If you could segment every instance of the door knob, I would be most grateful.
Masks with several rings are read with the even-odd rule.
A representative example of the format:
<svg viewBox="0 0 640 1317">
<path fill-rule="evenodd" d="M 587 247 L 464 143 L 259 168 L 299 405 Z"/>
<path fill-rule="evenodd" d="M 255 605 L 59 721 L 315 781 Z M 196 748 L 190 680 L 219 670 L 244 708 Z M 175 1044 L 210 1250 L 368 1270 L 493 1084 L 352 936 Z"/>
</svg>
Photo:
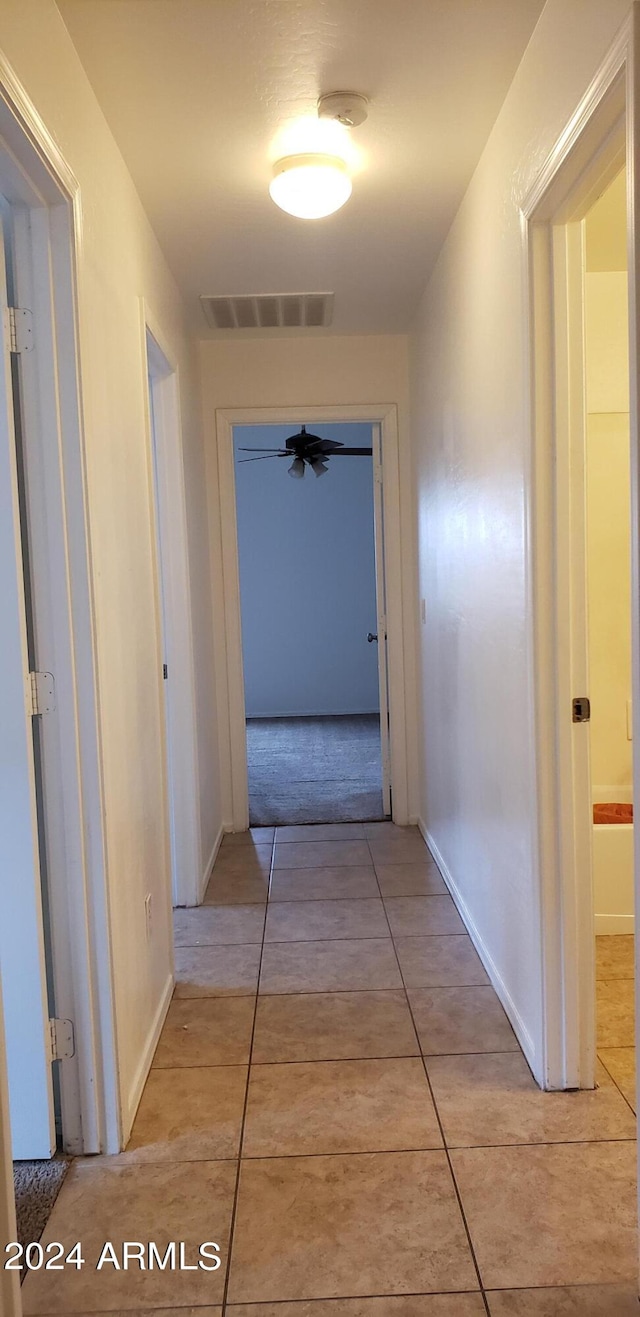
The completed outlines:
<svg viewBox="0 0 640 1317">
<path fill-rule="evenodd" d="M 370 632 L 367 635 L 367 640 L 370 644 L 371 643 L 376 640 L 377 643 L 378 638 L 377 634 L 374 634 Z"/>
</svg>

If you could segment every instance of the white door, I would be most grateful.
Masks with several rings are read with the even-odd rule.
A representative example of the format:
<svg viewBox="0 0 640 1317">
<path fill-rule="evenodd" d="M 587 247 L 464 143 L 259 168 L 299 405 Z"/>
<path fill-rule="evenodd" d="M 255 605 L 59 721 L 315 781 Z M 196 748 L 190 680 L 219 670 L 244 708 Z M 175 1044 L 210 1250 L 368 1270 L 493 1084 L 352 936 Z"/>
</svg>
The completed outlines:
<svg viewBox="0 0 640 1317">
<path fill-rule="evenodd" d="M 55 1150 L 55 1127 L 46 978 L 30 676 L 20 507 L 5 264 L 0 242 L 0 306 L 3 322 L 3 361 L 0 373 L 0 610 L 2 621 L 0 632 L 0 965 L 4 1003 L 10 1108 L 14 1159 L 49 1158 Z"/>
<path fill-rule="evenodd" d="M 386 594 L 384 564 L 384 518 L 382 476 L 381 425 L 375 422 L 372 426 L 372 437 L 374 484 L 374 515 L 378 661 L 379 688 L 383 810 L 385 816 L 391 814 L 391 791 L 389 725 L 389 709 L 387 643 Z"/>
</svg>

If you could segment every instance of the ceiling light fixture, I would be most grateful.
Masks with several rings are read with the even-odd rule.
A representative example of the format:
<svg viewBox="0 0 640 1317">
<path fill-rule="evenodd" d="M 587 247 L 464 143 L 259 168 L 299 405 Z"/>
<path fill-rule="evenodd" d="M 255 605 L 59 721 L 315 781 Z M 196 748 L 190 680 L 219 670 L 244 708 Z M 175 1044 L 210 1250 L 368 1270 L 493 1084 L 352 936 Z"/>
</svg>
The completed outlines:
<svg viewBox="0 0 640 1317">
<path fill-rule="evenodd" d="M 275 162 L 269 191 L 272 199 L 281 209 L 298 218 L 315 219 L 326 217 L 341 208 L 351 196 L 352 185 L 348 167 L 342 155 L 312 151 L 304 153 L 286 155 Z M 322 96 L 318 102 L 318 120 L 331 120 L 345 128 L 353 128 L 364 122 L 367 116 L 368 99 L 358 94 L 340 92 Z"/>
<path fill-rule="evenodd" d="M 275 163 L 273 177 L 269 189 L 272 199 L 281 209 L 298 218 L 307 219 L 321 218 L 335 212 L 348 200 L 352 190 L 351 180 L 345 162 L 337 156 L 315 153 L 310 153 L 285 157 Z"/>
</svg>

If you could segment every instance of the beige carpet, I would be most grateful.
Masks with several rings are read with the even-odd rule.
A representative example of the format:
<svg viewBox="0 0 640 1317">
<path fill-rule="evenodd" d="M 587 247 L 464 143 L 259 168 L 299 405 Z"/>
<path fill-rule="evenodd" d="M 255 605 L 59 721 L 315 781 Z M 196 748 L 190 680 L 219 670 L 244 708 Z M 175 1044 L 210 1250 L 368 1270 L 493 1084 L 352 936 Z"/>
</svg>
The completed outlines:
<svg viewBox="0 0 640 1317">
<path fill-rule="evenodd" d="M 38 1241 L 43 1232 L 70 1164 L 70 1160 L 60 1155 L 48 1160 L 18 1161 L 13 1163 L 14 1184 L 16 1203 L 17 1231 L 17 1239 L 25 1248 L 29 1243 Z"/>
</svg>

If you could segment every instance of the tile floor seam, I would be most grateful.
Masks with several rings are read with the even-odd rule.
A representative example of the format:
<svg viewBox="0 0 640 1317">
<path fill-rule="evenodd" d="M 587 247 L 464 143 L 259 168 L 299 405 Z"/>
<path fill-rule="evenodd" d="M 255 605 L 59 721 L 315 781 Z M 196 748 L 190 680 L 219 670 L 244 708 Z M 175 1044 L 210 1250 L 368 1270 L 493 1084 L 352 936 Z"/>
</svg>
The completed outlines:
<svg viewBox="0 0 640 1317">
<path fill-rule="evenodd" d="M 237 1212 L 242 1161 L 242 1154 L 250 1087 L 253 1048 L 256 1028 L 260 981 L 265 942 L 266 923 L 273 871 L 276 843 L 276 833 L 274 829 L 274 835 L 271 845 L 271 856 L 267 889 L 267 898 L 264 911 L 263 932 L 258 969 L 257 989 L 255 994 L 253 1016 L 247 1061 L 247 1073 L 237 1153 L 237 1170 L 230 1218 L 227 1251 L 227 1263 L 221 1303 L 221 1317 L 225 1317 L 231 1270 L 234 1234 Z"/>
<path fill-rule="evenodd" d="M 347 934 L 340 936 L 335 934 L 331 937 L 301 937 L 298 935 L 294 938 L 289 939 L 265 940 L 265 945 L 270 947 L 279 946 L 287 946 L 296 943 L 313 944 L 319 942 L 342 942 L 347 941 L 388 942 L 390 939 L 387 934 L 380 934 L 363 938 L 356 937 L 352 934 Z M 304 904 L 313 904 L 311 901 Z"/>
<path fill-rule="evenodd" d="M 290 1160 L 303 1161 L 329 1159 L 337 1157 L 375 1157 L 390 1154 L 399 1156 L 418 1152 L 444 1152 L 443 1143 L 421 1143 L 408 1147 L 380 1147 L 363 1149 L 337 1148 L 330 1151 L 314 1152 L 288 1152 L 244 1154 L 243 1160 L 264 1162 Z M 231 1159 L 206 1159 L 210 1160 L 233 1160 Z"/>
<path fill-rule="evenodd" d="M 392 938 L 396 937 L 405 940 L 424 938 L 459 937 L 470 936 L 466 930 L 464 934 L 458 933 L 399 933 L 395 935 L 391 934 Z M 485 985 L 469 985 L 472 986 L 492 986 L 490 982 Z M 431 899 L 430 895 L 419 899 Z M 406 898 L 390 898 L 393 900 L 401 900 Z M 441 896 L 446 894 L 437 894 L 436 899 Z M 457 987 L 462 985 L 453 985 Z"/>
<path fill-rule="evenodd" d="M 180 1066 L 181 1070 L 187 1069 L 192 1070 L 215 1068 L 231 1069 L 243 1066 L 246 1062 L 231 1061 L 233 1062 L 216 1062 L 214 1067 L 205 1066 L 187 1063 Z M 152 1070 L 172 1070 L 176 1069 L 175 1063 L 167 1064 L 153 1064 Z M 192 999 L 179 999 L 182 1000 L 197 1000 L 202 1001 L 211 1000 L 219 1001 L 228 999 L 224 998 L 202 998 Z"/>
<path fill-rule="evenodd" d="M 176 994 L 174 999 L 178 1001 L 236 1000 L 249 998 L 255 995 L 254 989 L 244 992 L 239 992 L 226 990 L 221 992 L 202 992 L 191 994 L 182 990 Z"/>
<path fill-rule="evenodd" d="M 400 993 L 404 991 L 403 987 L 385 988 L 328 988 L 301 990 L 297 992 L 268 992 L 260 991 L 258 995 L 262 998 L 275 998 L 279 1000 L 292 997 L 325 995 L 347 995 L 376 992 L 393 993 Z M 491 987 L 491 984 L 431 984 L 424 987 L 409 988 L 410 991 L 441 991 L 447 989 Z M 504 1049 L 493 1047 L 490 1051 L 495 1052 L 513 1051 L 513 1049 Z M 483 1055 L 472 1051 L 465 1051 L 464 1055 Z M 437 1053 L 437 1055 L 460 1055 L 460 1053 Z M 351 941 L 360 939 L 342 939 Z M 275 944 L 265 944 L 270 946 Z"/>
<path fill-rule="evenodd" d="M 637 1121 L 637 1114 L 636 1110 L 632 1105 L 629 1099 L 620 1086 L 614 1075 L 611 1072 L 602 1056 L 597 1052 L 597 1059 L 604 1068 L 610 1079 L 636 1119 Z M 628 1051 L 635 1051 L 635 1048 L 629 1048 Z"/>
<path fill-rule="evenodd" d="M 428 1072 L 419 1034 L 398 954 L 385 905 L 383 900 L 385 912 L 400 976 L 404 989 L 406 1004 L 410 1014 L 418 1045 L 427 1087 L 433 1106 L 442 1141 L 443 1148 L 447 1162 L 472 1261 L 487 1317 L 491 1317 L 488 1301 L 485 1294 L 480 1270 L 464 1208 L 460 1191 L 455 1175 L 446 1139 L 444 1127 Z"/>
<path fill-rule="evenodd" d="M 257 1068 L 278 1066 L 299 1065 L 305 1066 L 313 1065 L 336 1064 L 346 1062 L 382 1061 L 405 1060 L 420 1060 L 419 1053 L 394 1053 L 393 1055 L 353 1056 L 334 1056 L 288 1060 L 266 1061 L 253 1061 L 253 1066 Z"/>
<path fill-rule="evenodd" d="M 447 1297 L 448 1298 L 462 1297 L 483 1293 L 479 1290 L 457 1290 L 444 1291 L 408 1291 L 401 1294 L 385 1292 L 365 1295 L 347 1295 L 326 1301 L 335 1303 L 356 1302 L 362 1299 L 414 1299 Z M 527 1286 L 493 1286 L 485 1292 L 488 1296 L 506 1293 L 555 1292 L 559 1287 L 555 1285 L 529 1285 Z M 577 1290 L 598 1290 L 602 1288 L 602 1281 L 583 1281 L 578 1284 L 561 1287 L 570 1291 Z M 230 1317 L 236 1308 L 260 1308 L 265 1302 L 261 1299 L 227 1305 Z M 289 1305 L 293 1302 L 300 1304 L 307 1302 L 327 1302 L 323 1300 L 304 1300 L 272 1299 L 268 1301 L 268 1307 Z M 99 1309 L 91 1317 L 113 1317 L 116 1310 L 110 1309 Z M 38 1317 L 60 1317 L 60 1313 L 50 1312 L 42 1312 Z M 173 1310 L 159 1309 L 159 1313 L 167 1311 L 173 1316 L 175 1312 L 179 1313 L 181 1309 Z M 139 1309 L 124 1310 L 133 1317 Z M 211 1305 L 202 1305 L 203 1310 L 208 1309 Z M 72 1313 L 64 1317 L 73 1317 Z M 183 1311 L 191 1311 L 188 1307 Z"/>
<path fill-rule="evenodd" d="M 316 1304 L 356 1302 L 384 1299 L 398 1300 L 411 1299 L 424 1299 L 465 1297 L 471 1295 L 479 1295 L 483 1292 L 478 1289 L 457 1289 L 442 1291 L 408 1291 L 400 1293 L 388 1292 L 346 1295 L 337 1298 L 333 1296 L 309 1300 L 270 1299 L 265 1303 L 263 1299 L 243 1301 L 227 1305 L 228 1317 L 232 1317 L 234 1309 L 266 1306 L 297 1305 L 300 1309 L 303 1305 Z M 95 1313 L 90 1317 L 113 1317 L 112 1313 Z M 56 1317 L 56 1314 L 39 1314 L 38 1317 Z M 64 1317 L 73 1317 L 73 1314 L 65 1314 Z M 135 1311 L 131 1311 L 131 1317 L 135 1317 Z"/>
<path fill-rule="evenodd" d="M 393 1292 L 374 1292 L 335 1296 L 326 1296 L 315 1299 L 269 1299 L 245 1300 L 227 1305 L 228 1314 L 231 1316 L 236 1308 L 288 1305 L 297 1305 L 300 1309 L 305 1305 L 316 1304 L 358 1302 L 381 1299 L 401 1300 L 412 1299 L 454 1298 L 458 1296 L 478 1295 L 482 1293 L 480 1289 L 455 1289 L 453 1290 L 432 1290 Z M 112 1313 L 94 1313 L 90 1317 L 113 1317 Z M 61 1314 L 39 1314 L 38 1317 L 61 1317 Z M 63 1317 L 73 1317 L 73 1314 L 64 1314 Z M 135 1317 L 135 1310 L 131 1310 L 131 1317 Z"/>
<path fill-rule="evenodd" d="M 593 1289 L 594 1291 L 602 1288 L 603 1281 L 582 1281 L 566 1286 L 551 1285 L 503 1286 L 493 1286 L 487 1289 L 487 1294 L 516 1293 L 542 1292 L 545 1291 L 555 1292 L 558 1288 L 572 1290 Z M 613 1285 L 623 1284 L 625 1282 L 613 1282 Z M 615 1317 L 614 1313 L 610 1317 Z"/>
<path fill-rule="evenodd" d="M 461 1144 L 450 1142 L 447 1146 L 453 1151 L 496 1151 L 501 1149 L 528 1148 L 549 1148 L 587 1146 L 597 1145 L 602 1146 L 609 1144 L 636 1143 L 636 1138 L 624 1135 L 618 1138 L 610 1136 L 604 1139 L 599 1137 L 591 1139 L 569 1139 L 519 1140 L 511 1142 L 482 1144 L 478 1143 L 470 1143 Z"/>
<path fill-rule="evenodd" d="M 262 942 L 249 940 L 241 942 L 221 942 L 209 943 L 205 942 L 189 943 L 181 943 L 175 946 L 175 951 L 184 950 L 190 950 L 194 949 L 199 950 L 240 947 L 255 946 L 261 946 Z M 195 907 L 199 909 L 204 907 Z M 216 908 L 212 906 L 208 908 Z"/>
</svg>

